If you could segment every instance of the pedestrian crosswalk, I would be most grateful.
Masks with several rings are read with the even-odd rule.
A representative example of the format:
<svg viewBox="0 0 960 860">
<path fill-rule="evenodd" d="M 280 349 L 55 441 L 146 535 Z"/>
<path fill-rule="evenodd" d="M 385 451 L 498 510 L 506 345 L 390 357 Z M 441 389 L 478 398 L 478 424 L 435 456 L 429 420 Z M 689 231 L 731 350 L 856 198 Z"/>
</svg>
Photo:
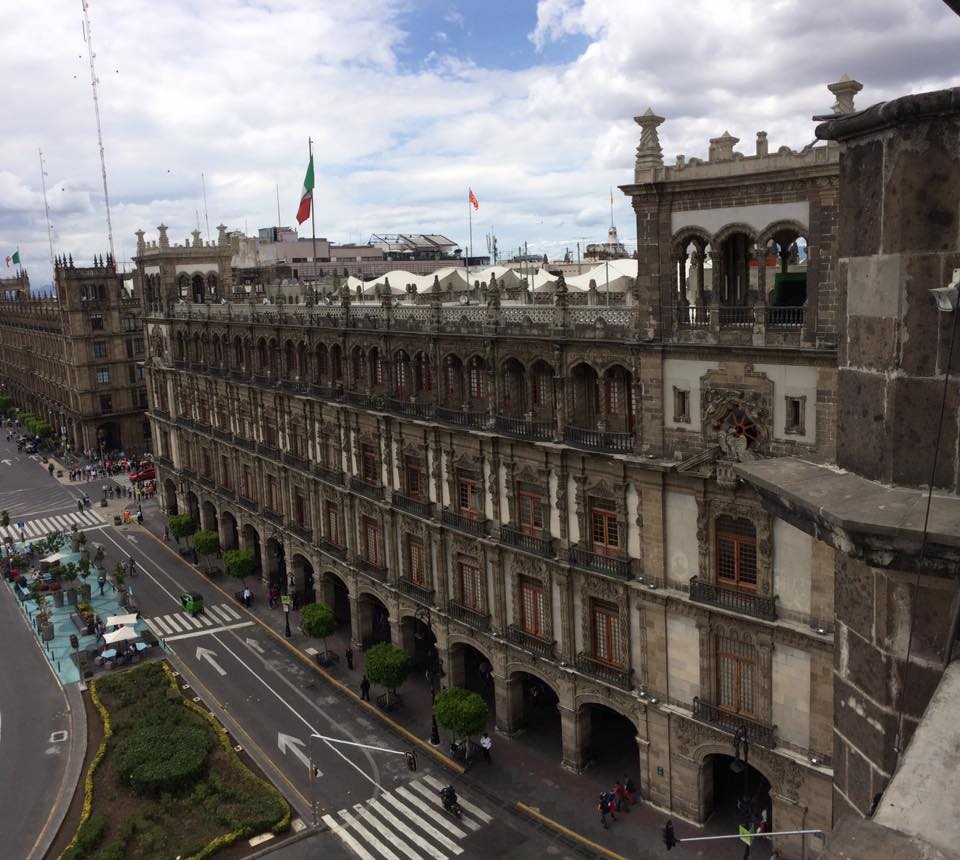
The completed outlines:
<svg viewBox="0 0 960 860">
<path fill-rule="evenodd" d="M 458 798 L 463 814 L 458 818 L 444 810 L 439 794 L 444 785 L 439 779 L 426 775 L 368 801 L 321 817 L 329 829 L 361 860 L 429 860 L 442 860 L 462 854 L 464 850 L 458 843 L 492 820 L 492 816 L 476 805 L 463 798 Z"/>
<path fill-rule="evenodd" d="M 193 616 L 185 612 L 179 612 L 147 618 L 146 622 L 157 635 L 164 638 L 206 629 L 221 628 L 226 625 L 234 625 L 244 620 L 228 603 L 205 606 L 204 611 L 197 616 Z"/>
<path fill-rule="evenodd" d="M 33 539 L 44 537 L 53 532 L 71 532 L 75 526 L 80 529 L 102 526 L 104 521 L 96 510 L 88 509 L 81 512 L 74 512 L 28 520 L 13 522 L 7 527 L 0 526 L 0 537 L 18 541 L 24 538 Z M 22 531 L 18 526 L 18 522 L 23 522 L 24 527 Z"/>
</svg>

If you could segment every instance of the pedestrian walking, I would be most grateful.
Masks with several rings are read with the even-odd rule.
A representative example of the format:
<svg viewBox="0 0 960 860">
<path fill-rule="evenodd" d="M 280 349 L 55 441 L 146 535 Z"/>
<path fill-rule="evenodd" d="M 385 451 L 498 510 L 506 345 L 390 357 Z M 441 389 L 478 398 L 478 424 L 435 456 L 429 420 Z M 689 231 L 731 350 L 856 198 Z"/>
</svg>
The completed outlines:
<svg viewBox="0 0 960 860">
<path fill-rule="evenodd" d="M 616 819 L 616 801 L 613 792 L 608 792 L 606 795 L 609 811 L 612 820 L 615 821 Z"/>
<path fill-rule="evenodd" d="M 635 786 L 631 778 L 626 774 L 624 774 L 622 781 L 628 799 L 631 804 L 635 804 L 637 801 L 637 795 Z"/>
<path fill-rule="evenodd" d="M 100 575 L 97 580 L 99 588 L 99 592 L 100 596 L 104 596 L 104 588 L 106 584 L 106 579 L 104 575 Z"/>
<path fill-rule="evenodd" d="M 364 674 L 360 683 L 361 697 L 362 701 L 370 701 L 369 693 L 370 689 L 370 682 L 366 676 Z"/>
<path fill-rule="evenodd" d="M 619 781 L 615 782 L 613 792 L 615 800 L 616 810 L 619 811 L 625 809 L 629 810 L 629 804 L 630 802 L 624 785 Z"/>
<path fill-rule="evenodd" d="M 78 513 L 82 513 L 84 509 L 84 502 L 82 498 L 77 500 Z"/>
<path fill-rule="evenodd" d="M 353 662 L 353 653 L 352 648 L 348 645 L 345 651 L 345 659 L 349 670 L 353 670 L 354 667 Z"/>
<path fill-rule="evenodd" d="M 482 755 L 485 761 L 489 763 L 491 762 L 492 741 L 487 732 L 484 732 L 481 737 L 479 743 Z"/>
<path fill-rule="evenodd" d="M 606 795 L 605 793 L 601 793 L 597 807 L 597 811 L 599 815 L 600 822 L 604 829 L 608 829 L 607 819 L 608 809 L 608 805 Z"/>
<path fill-rule="evenodd" d="M 249 587 L 245 585 L 243 592 L 243 599 L 244 605 L 249 609 L 251 605 L 252 593 Z"/>
<path fill-rule="evenodd" d="M 169 531 L 168 526 L 165 525 L 163 529 L 163 538 L 164 542 L 169 542 Z"/>
</svg>

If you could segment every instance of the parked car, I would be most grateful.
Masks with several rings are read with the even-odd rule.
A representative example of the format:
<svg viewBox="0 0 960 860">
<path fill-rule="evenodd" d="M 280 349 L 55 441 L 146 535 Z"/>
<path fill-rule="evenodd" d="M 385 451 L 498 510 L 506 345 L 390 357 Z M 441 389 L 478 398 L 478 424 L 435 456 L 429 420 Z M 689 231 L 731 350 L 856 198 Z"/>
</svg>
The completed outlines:
<svg viewBox="0 0 960 860">
<path fill-rule="evenodd" d="M 149 480 L 154 480 L 156 477 L 156 473 L 154 465 L 148 464 L 129 474 L 129 478 L 132 483 L 136 483 L 140 481 Z"/>
</svg>

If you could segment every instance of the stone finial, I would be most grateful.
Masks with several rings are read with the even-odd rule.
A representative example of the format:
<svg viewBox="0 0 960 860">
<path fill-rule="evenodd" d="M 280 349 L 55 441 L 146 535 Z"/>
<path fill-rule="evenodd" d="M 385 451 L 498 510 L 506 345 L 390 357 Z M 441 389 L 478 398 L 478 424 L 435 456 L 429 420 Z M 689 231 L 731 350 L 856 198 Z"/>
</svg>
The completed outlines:
<svg viewBox="0 0 960 860">
<path fill-rule="evenodd" d="M 442 291 L 438 276 L 435 273 L 432 285 L 430 290 L 431 294 L 437 295 L 441 294 Z"/>
<path fill-rule="evenodd" d="M 836 97 L 836 101 L 832 108 L 833 114 L 843 114 L 855 112 L 854 102 L 854 98 L 857 93 L 863 89 L 863 85 L 858 81 L 850 79 L 848 75 L 844 74 L 839 81 L 827 85 L 828 90 Z"/>
<path fill-rule="evenodd" d="M 766 157 L 768 154 L 768 147 L 767 132 L 758 130 L 756 138 L 756 157 Z"/>
<path fill-rule="evenodd" d="M 74 266 L 74 262 L 72 258 L 72 251 L 69 255 L 68 260 L 68 266 L 71 268 L 75 267 Z"/>
<path fill-rule="evenodd" d="M 710 139 L 708 154 L 708 159 L 710 162 L 732 160 L 734 156 L 734 146 L 739 142 L 739 138 L 733 137 L 726 129 L 720 137 Z"/>
<path fill-rule="evenodd" d="M 159 247 L 162 249 L 169 249 L 169 240 L 167 234 L 167 226 L 161 223 L 157 228 L 159 235 Z"/>
<path fill-rule="evenodd" d="M 679 170 L 684 168 L 686 160 L 684 154 L 677 154 L 675 164 L 675 168 Z"/>
<path fill-rule="evenodd" d="M 642 115 L 634 118 L 636 123 L 642 127 L 635 165 L 635 174 L 640 173 L 663 166 L 662 148 L 660 144 L 657 128 L 664 122 L 664 118 L 655 114 L 650 107 Z"/>
<path fill-rule="evenodd" d="M 195 229 L 195 230 L 191 232 L 192 240 L 191 247 L 201 247 L 201 232 L 199 229 Z"/>
<path fill-rule="evenodd" d="M 136 230 L 137 244 L 137 251 L 138 255 L 142 255 L 145 251 L 146 247 L 145 241 L 144 239 L 145 233 L 142 229 L 137 231 Z"/>
<path fill-rule="evenodd" d="M 228 244 L 227 233 L 227 226 L 221 223 L 217 228 L 218 232 L 218 236 L 217 243 L 220 246 L 224 246 Z"/>
</svg>

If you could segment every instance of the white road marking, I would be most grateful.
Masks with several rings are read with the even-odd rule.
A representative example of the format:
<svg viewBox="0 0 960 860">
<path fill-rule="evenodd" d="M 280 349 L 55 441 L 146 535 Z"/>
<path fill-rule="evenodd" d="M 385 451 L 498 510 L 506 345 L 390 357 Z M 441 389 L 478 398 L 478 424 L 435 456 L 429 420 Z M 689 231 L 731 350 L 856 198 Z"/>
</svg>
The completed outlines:
<svg viewBox="0 0 960 860">
<path fill-rule="evenodd" d="M 304 741 L 297 737 L 282 732 L 278 732 L 277 740 L 279 752 L 284 756 L 289 749 L 299 759 L 304 766 L 309 769 L 310 765 L 310 760 L 303 748 L 305 745 Z M 318 769 L 317 778 L 321 778 L 323 774 Z"/>
<path fill-rule="evenodd" d="M 182 639 L 194 638 L 195 637 L 225 632 L 236 629 L 253 626 L 253 622 L 242 622 L 238 624 L 213 628 L 194 631 L 166 637 L 164 642 L 170 642 Z"/>
<path fill-rule="evenodd" d="M 376 800 L 371 800 L 368 805 L 370 809 L 375 810 L 386 821 L 398 831 L 402 833 L 422 850 L 437 860 L 446 860 L 446 856 L 408 826 L 401 821 L 389 810 Z"/>
<path fill-rule="evenodd" d="M 158 632 L 162 638 L 170 634 L 170 630 L 159 617 L 155 617 L 146 619 L 146 623 L 155 628 L 154 632 Z"/>
<path fill-rule="evenodd" d="M 199 646 L 196 650 L 195 655 L 197 660 L 206 660 L 218 673 L 222 677 L 228 673 L 216 662 L 216 652 Z"/>
<path fill-rule="evenodd" d="M 175 616 L 171 615 L 167 615 L 163 617 L 164 622 L 170 626 L 174 631 L 179 633 L 181 630 L 180 624 L 175 620 Z"/>
<path fill-rule="evenodd" d="M 217 620 L 227 624 L 231 623 L 234 619 L 222 610 L 222 606 L 216 605 L 208 608 L 208 610 Z"/>
<path fill-rule="evenodd" d="M 386 846 L 374 835 L 368 831 L 358 819 L 357 817 L 351 816 L 347 810 L 342 810 L 338 813 L 344 820 L 346 824 L 354 829 L 365 841 L 371 845 L 382 855 L 390 860 L 401 860 L 398 856 Z"/>
<path fill-rule="evenodd" d="M 412 860 L 423 860 L 402 838 L 393 833 L 374 817 L 372 812 L 361 804 L 355 804 L 353 808 L 359 817 L 370 823 L 372 827 L 379 828 L 381 833 L 389 840 L 392 846 L 398 849 L 405 854 Z M 441 860 L 445 860 L 444 855 L 441 855 Z"/>
<path fill-rule="evenodd" d="M 442 801 L 439 796 L 438 792 L 436 792 L 419 782 L 411 782 L 410 787 L 421 793 L 432 803 L 438 806 L 442 809 Z M 465 826 L 474 831 L 480 829 L 480 824 L 465 816 L 461 815 L 459 819 Z M 462 808 L 465 808 L 463 803 L 458 799 Z"/>
<path fill-rule="evenodd" d="M 402 786 L 397 788 L 395 793 L 402 797 L 414 806 L 433 819 L 445 829 L 458 838 L 462 839 L 467 837 L 467 833 L 460 829 L 449 820 L 448 813 L 441 814 L 424 802 L 405 787 Z M 412 786 L 417 783 L 411 783 Z"/>
<path fill-rule="evenodd" d="M 241 617 L 233 608 L 226 604 L 220 604 L 219 607 L 221 611 L 226 613 L 229 617 L 228 620 L 239 620 Z"/>
<path fill-rule="evenodd" d="M 347 832 L 346 827 L 338 822 L 330 814 L 322 815 L 322 819 L 333 832 L 362 860 L 376 860 L 373 856 L 363 848 L 360 844 L 351 834 Z"/>
<path fill-rule="evenodd" d="M 427 833 L 438 843 L 454 854 L 461 854 L 463 849 L 434 827 L 423 819 L 417 816 L 416 812 L 403 804 L 401 800 L 390 793 L 382 795 L 383 800 L 395 807 L 399 812 L 418 825 L 420 829 Z M 378 806 L 381 801 L 371 801 L 370 806 Z"/>
<path fill-rule="evenodd" d="M 492 817 L 479 807 L 469 801 L 462 799 L 458 799 L 462 808 L 470 812 L 484 823 L 491 823 Z M 444 784 L 432 776 L 425 774 L 422 779 L 438 790 L 445 788 Z"/>
<path fill-rule="evenodd" d="M 195 616 L 184 613 L 180 613 L 177 617 L 184 620 L 184 625 L 188 630 L 191 626 L 195 629 L 202 629 L 203 625 Z"/>
</svg>

